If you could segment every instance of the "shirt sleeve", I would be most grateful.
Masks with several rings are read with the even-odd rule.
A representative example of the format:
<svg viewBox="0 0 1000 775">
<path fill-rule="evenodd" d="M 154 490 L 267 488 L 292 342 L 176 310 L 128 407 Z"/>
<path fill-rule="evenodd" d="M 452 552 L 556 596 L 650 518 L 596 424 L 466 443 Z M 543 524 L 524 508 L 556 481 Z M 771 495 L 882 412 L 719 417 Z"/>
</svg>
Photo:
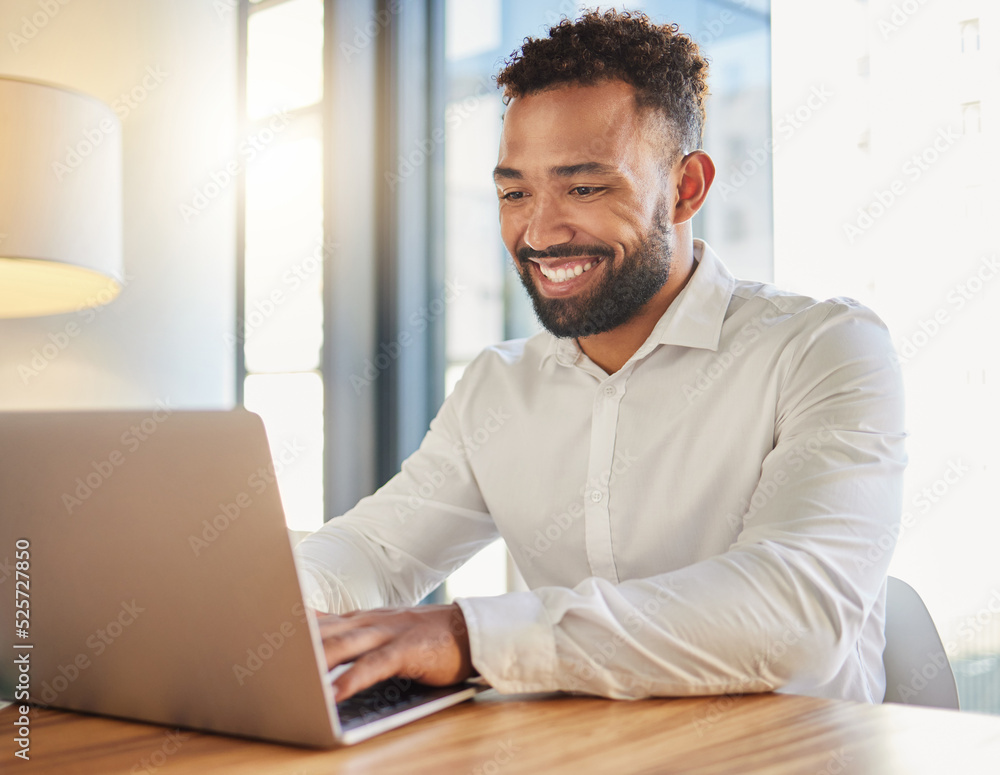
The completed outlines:
<svg viewBox="0 0 1000 775">
<path fill-rule="evenodd" d="M 469 462 L 469 450 L 461 435 L 456 408 L 470 380 L 465 377 L 441 408 L 418 450 L 404 461 L 400 472 L 379 490 L 299 543 L 295 553 L 305 601 L 317 609 L 336 613 L 381 607 L 414 605 L 479 550 L 500 536 L 485 506 Z"/>
<path fill-rule="evenodd" d="M 851 301 L 828 302 L 825 317 L 791 339 L 782 352 L 773 449 L 765 457 L 737 539 L 725 553 L 661 575 L 615 583 L 590 577 L 571 589 L 550 587 L 493 598 L 469 598 L 458 601 L 468 622 L 474 667 L 501 692 L 572 690 L 619 698 L 692 695 L 776 690 L 805 691 L 833 680 L 858 644 L 862 629 L 880 598 L 899 528 L 905 462 L 901 376 L 888 332 L 874 313 Z M 704 515 L 704 519 L 726 519 L 721 513 Z"/>
</svg>

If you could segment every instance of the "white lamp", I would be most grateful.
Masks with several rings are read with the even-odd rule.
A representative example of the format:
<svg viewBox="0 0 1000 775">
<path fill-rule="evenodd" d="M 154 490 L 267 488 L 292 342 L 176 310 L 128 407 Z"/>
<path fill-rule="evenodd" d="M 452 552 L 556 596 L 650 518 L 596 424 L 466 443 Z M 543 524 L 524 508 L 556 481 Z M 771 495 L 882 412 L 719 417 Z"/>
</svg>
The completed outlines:
<svg viewBox="0 0 1000 775">
<path fill-rule="evenodd" d="M 57 86 L 4 76 L 0 78 L 0 318 L 27 317 L 68 312 L 109 303 L 120 291 L 123 274 L 122 251 L 122 154 L 120 121 L 110 107 L 92 97 Z"/>
</svg>

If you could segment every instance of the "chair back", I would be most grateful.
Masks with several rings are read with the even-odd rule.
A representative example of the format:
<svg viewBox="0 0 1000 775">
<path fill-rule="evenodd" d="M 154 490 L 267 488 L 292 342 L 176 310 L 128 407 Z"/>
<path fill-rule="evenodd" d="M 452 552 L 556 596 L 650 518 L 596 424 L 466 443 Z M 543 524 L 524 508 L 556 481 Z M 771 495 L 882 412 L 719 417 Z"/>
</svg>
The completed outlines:
<svg viewBox="0 0 1000 775">
<path fill-rule="evenodd" d="M 929 612 L 917 592 L 905 582 L 890 575 L 888 579 L 885 628 L 886 644 L 883 658 L 886 674 L 886 692 L 884 702 L 890 702 L 959 710 L 959 701 L 956 682 L 942 642 Z"/>
</svg>

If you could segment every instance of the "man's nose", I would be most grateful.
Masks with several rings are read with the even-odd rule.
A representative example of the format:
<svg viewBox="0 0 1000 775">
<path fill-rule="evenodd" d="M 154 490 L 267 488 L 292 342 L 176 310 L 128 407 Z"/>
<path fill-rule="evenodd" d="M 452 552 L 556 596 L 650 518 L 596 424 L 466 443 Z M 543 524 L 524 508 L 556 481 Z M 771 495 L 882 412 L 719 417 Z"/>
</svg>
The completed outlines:
<svg viewBox="0 0 1000 775">
<path fill-rule="evenodd" d="M 524 235 L 524 241 L 527 246 L 538 251 L 544 251 L 551 246 L 563 244 L 570 242 L 574 235 L 574 230 L 569 224 L 566 212 L 552 198 L 537 196 L 529 216 Z"/>
</svg>

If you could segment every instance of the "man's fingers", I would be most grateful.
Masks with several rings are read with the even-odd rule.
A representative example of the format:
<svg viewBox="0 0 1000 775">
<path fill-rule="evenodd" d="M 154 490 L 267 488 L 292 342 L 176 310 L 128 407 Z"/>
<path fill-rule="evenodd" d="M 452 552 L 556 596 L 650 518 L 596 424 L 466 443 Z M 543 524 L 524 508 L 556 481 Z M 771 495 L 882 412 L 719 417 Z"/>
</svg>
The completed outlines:
<svg viewBox="0 0 1000 775">
<path fill-rule="evenodd" d="M 317 617 L 328 669 L 350 661 L 354 663 L 331 683 L 340 701 L 375 683 L 399 675 L 402 680 L 414 679 L 434 685 L 444 685 L 462 680 L 472 673 L 467 633 L 460 608 L 452 606 L 424 606 L 417 609 L 384 609 L 341 616 L 327 615 Z"/>
<path fill-rule="evenodd" d="M 398 661 L 393 655 L 393 649 L 389 646 L 365 654 L 355 659 L 351 667 L 339 675 L 332 685 L 336 695 L 335 699 L 339 702 L 376 683 L 394 677 L 399 671 Z"/>
<path fill-rule="evenodd" d="M 387 628 L 376 626 L 356 626 L 352 628 L 331 627 L 325 631 L 321 628 L 322 641 L 328 669 L 331 669 L 342 663 L 351 661 L 391 640 L 393 634 Z"/>
<path fill-rule="evenodd" d="M 316 620 L 322 637 L 334 636 L 339 633 L 367 626 L 376 626 L 387 622 L 398 616 L 407 614 L 405 609 L 401 611 L 397 609 L 375 609 L 353 611 L 342 614 L 321 613 L 317 614 Z"/>
</svg>

